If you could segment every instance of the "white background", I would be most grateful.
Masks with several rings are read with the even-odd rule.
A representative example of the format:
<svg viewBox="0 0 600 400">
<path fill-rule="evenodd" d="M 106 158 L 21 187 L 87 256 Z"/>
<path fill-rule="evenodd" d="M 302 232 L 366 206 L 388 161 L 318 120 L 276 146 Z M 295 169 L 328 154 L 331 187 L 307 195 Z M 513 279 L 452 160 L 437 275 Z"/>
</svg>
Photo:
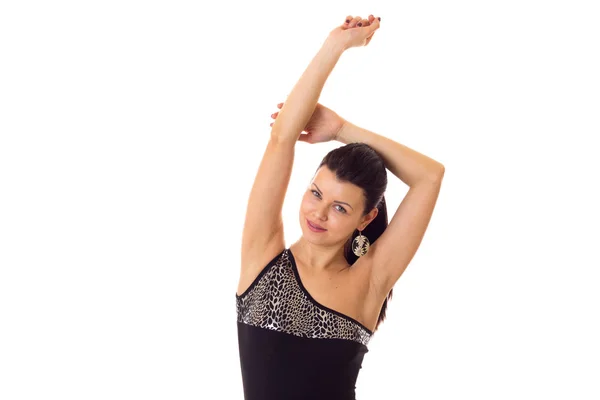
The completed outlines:
<svg viewBox="0 0 600 400">
<path fill-rule="evenodd" d="M 286 97 L 330 31 L 348 15 L 382 16 L 381 27 L 368 47 L 350 49 L 341 58 L 325 86 L 320 101 L 350 121 L 406 145 L 445 164 L 446 172 L 437 207 L 419 251 L 397 284 L 386 320 L 372 339 L 357 384 L 357 399 L 600 399 L 599 255 L 598 145 L 600 129 L 600 16 L 592 1 L 456 1 L 394 2 L 388 1 L 220 2 L 218 6 L 195 1 L 119 1 L 3 2 L 0 8 L 0 391 L 1 399 L 242 399 L 234 297 L 239 278 L 241 234 L 248 195 L 270 131 L 271 114 Z M 299 142 L 284 209 L 287 245 L 299 238 L 298 209 L 303 191 L 321 158 L 341 142 L 313 145 Z M 391 174 L 386 196 L 390 220 L 408 188 Z"/>
</svg>

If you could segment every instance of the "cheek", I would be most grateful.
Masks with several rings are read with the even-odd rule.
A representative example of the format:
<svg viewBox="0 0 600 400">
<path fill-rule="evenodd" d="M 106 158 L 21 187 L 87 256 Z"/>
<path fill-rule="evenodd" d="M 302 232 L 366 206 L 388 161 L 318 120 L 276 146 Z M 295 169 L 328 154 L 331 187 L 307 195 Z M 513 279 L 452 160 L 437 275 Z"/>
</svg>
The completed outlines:
<svg viewBox="0 0 600 400">
<path fill-rule="evenodd" d="M 302 199 L 301 204 L 300 206 L 302 210 L 307 211 L 314 210 L 316 203 L 314 196 L 312 197 L 309 195 L 304 195 Z"/>
</svg>

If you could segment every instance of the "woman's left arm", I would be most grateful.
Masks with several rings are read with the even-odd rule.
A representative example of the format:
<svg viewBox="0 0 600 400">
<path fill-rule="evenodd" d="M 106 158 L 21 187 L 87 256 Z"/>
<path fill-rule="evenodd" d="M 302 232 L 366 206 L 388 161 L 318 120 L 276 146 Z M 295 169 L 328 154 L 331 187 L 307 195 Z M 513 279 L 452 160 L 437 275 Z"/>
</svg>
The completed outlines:
<svg viewBox="0 0 600 400">
<path fill-rule="evenodd" d="M 336 140 L 346 144 L 354 142 L 362 142 L 368 144 L 381 155 L 387 168 L 396 176 L 411 188 L 408 192 L 398 208 L 384 233 L 373 244 L 365 257 L 371 260 L 371 281 L 382 296 L 386 295 L 396 283 L 414 256 L 421 242 L 430 220 L 437 200 L 445 170 L 442 164 L 410 148 L 390 139 L 345 121 L 337 136 Z"/>
<path fill-rule="evenodd" d="M 367 144 L 374 148 L 383 158 L 387 168 L 396 176 L 411 188 L 419 184 L 424 183 L 441 180 L 444 173 L 444 166 L 440 163 L 408 147 L 383 136 L 357 126 L 348 121 L 344 121 L 344 124 L 335 139 L 345 144 L 356 142 L 362 142 Z"/>
</svg>

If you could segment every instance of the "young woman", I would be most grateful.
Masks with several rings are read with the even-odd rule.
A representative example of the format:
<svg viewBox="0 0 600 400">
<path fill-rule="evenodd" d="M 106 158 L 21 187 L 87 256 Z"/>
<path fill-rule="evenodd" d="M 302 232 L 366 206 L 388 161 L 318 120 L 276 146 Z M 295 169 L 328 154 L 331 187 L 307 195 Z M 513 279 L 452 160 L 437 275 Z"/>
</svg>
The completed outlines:
<svg viewBox="0 0 600 400">
<path fill-rule="evenodd" d="M 432 215 L 444 173 L 442 164 L 394 141 L 354 125 L 317 102 L 325 82 L 343 52 L 349 48 L 367 46 L 380 24 L 380 19 L 371 15 L 366 19 L 348 16 L 344 24 L 332 30 L 284 103 L 277 105 L 281 110 L 274 114 L 271 135 L 250 194 L 242 239 L 241 274 L 236 295 L 238 336 L 245 400 L 271 400 L 309 399 L 346 400 L 355 399 L 355 384 L 369 340 L 385 317 L 385 309 L 393 287 L 417 251 Z M 291 173 L 296 142 L 320 143 L 335 140 L 345 144 L 327 154 L 320 164 L 303 197 L 299 213 L 302 236 L 288 248 L 285 244 L 282 208 Z M 387 186 L 386 168 L 410 187 L 388 226 L 384 194 Z"/>
</svg>

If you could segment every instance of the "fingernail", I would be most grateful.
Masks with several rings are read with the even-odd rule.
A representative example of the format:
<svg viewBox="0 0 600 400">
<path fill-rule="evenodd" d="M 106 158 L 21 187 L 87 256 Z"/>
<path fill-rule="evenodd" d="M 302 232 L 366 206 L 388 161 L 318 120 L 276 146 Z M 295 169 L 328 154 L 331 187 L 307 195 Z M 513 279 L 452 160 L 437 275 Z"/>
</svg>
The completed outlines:
<svg viewBox="0 0 600 400">
<path fill-rule="evenodd" d="M 349 23 L 351 21 L 348 19 L 344 22 Z"/>
<path fill-rule="evenodd" d="M 378 20 L 381 21 L 381 17 L 378 17 Z"/>
<path fill-rule="evenodd" d="M 362 27 L 362 23 L 360 21 L 357 25 L 360 27 L 361 25 Z"/>
</svg>

